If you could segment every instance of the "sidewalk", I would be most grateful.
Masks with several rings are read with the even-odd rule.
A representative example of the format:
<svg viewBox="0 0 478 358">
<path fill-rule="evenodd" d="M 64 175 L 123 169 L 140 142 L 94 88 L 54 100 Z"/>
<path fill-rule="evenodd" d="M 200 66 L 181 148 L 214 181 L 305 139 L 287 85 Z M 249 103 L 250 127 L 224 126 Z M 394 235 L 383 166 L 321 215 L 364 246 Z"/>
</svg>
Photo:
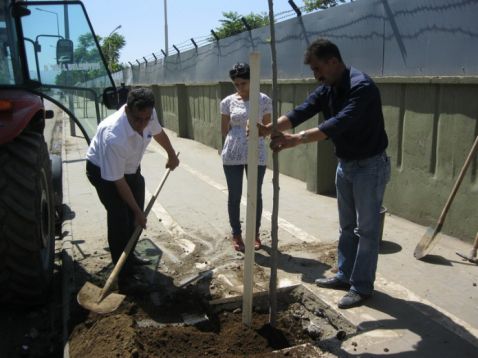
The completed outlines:
<svg viewBox="0 0 478 358">
<path fill-rule="evenodd" d="M 472 245 L 443 234 L 429 256 L 423 262 L 413 258 L 413 250 L 427 228 L 395 216 L 386 214 L 383 242 L 379 259 L 375 293 L 366 306 L 338 311 L 358 328 L 358 334 L 342 343 L 343 355 L 431 357 L 473 357 L 478 353 L 478 266 L 462 261 L 454 252 L 468 253 Z M 216 150 L 193 141 L 176 137 L 175 133 L 167 131 L 176 150 L 180 152 L 180 167 L 171 174 L 148 221 L 148 230 L 170 238 L 175 233 L 184 233 L 199 238 L 206 247 L 228 236 L 227 191 L 220 158 Z M 279 284 L 302 282 L 333 308 L 343 292 L 321 289 L 312 284 L 317 276 L 333 274 L 317 268 L 317 251 L 310 249 L 319 243 L 336 243 L 338 224 L 336 202 L 334 198 L 317 195 L 307 191 L 303 182 L 281 175 L 280 180 L 279 227 L 279 251 L 288 253 L 279 256 Z M 76 257 L 81 257 L 83 251 L 98 253 L 105 247 L 105 213 L 92 186 L 88 183 L 84 174 L 86 142 L 82 137 L 71 138 L 64 129 L 66 156 L 63 160 L 65 176 L 65 202 L 71 210 L 71 240 Z M 142 163 L 142 173 L 146 180 L 147 192 L 152 193 L 164 173 L 165 155 L 160 146 L 155 144 L 148 148 Z M 261 233 L 265 247 L 270 246 L 270 217 L 272 209 L 272 173 L 269 169 L 264 180 L 263 193 L 264 208 Z M 169 245 L 182 245 L 187 252 L 189 243 L 180 240 L 173 242 L 166 240 L 162 249 L 167 254 Z M 266 249 L 256 253 L 256 260 L 259 264 L 267 262 L 268 255 Z M 211 259 L 209 257 L 194 257 L 195 262 Z M 164 257 L 170 260 L 177 260 L 172 252 Z M 240 213 L 245 219 L 245 205 Z M 247 192 L 245 186 L 243 192 L 244 199 Z"/>
</svg>

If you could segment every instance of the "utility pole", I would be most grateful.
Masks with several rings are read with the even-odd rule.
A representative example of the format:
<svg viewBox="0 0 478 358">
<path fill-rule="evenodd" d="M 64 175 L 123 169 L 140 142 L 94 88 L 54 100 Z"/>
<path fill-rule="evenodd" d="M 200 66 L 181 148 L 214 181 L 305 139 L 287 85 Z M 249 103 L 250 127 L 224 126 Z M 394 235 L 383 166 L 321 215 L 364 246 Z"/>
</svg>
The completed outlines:
<svg viewBox="0 0 478 358">
<path fill-rule="evenodd" d="M 69 5 L 65 3 L 64 8 L 64 21 L 65 39 L 70 39 L 69 22 Z M 71 113 L 74 113 L 74 108 L 73 97 L 71 93 L 68 93 L 68 106 Z M 75 124 L 74 120 L 70 117 L 70 135 L 73 137 L 77 136 L 76 135 L 76 131 Z M 66 68 L 66 73 L 67 85 L 70 86 L 69 82 L 71 78 L 70 73 L 68 68 Z M 64 65 L 67 66 L 69 65 Z"/>
<path fill-rule="evenodd" d="M 165 49 L 166 57 L 168 54 L 168 32 L 167 15 L 167 0 L 163 0 L 164 2 L 164 14 L 165 36 Z"/>
<path fill-rule="evenodd" d="M 119 25 L 113 29 L 109 34 L 107 37 L 108 41 L 108 66 L 110 71 L 112 71 L 112 68 L 113 56 L 111 52 L 111 38 L 110 40 L 111 35 L 122 27 L 122 25 Z"/>
<path fill-rule="evenodd" d="M 58 13 L 53 11 L 51 11 L 36 7 L 35 9 L 39 11 L 50 13 L 55 15 L 56 17 L 57 31 L 57 35 L 60 36 L 59 25 L 59 20 Z"/>
</svg>

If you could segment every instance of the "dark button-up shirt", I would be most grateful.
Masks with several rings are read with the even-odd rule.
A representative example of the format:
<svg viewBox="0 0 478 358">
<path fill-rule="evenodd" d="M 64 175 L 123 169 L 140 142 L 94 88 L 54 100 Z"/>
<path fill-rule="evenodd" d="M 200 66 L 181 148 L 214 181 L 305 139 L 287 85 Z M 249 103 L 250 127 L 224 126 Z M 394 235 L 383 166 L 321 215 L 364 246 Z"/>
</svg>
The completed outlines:
<svg viewBox="0 0 478 358">
<path fill-rule="evenodd" d="M 337 157 L 344 160 L 355 160 L 364 159 L 382 153 L 388 145 L 388 139 L 384 127 L 384 121 L 379 90 L 373 81 L 363 72 L 352 67 L 346 69 L 337 84 L 333 86 L 321 85 L 314 90 L 304 102 L 286 115 L 294 128 L 321 111 L 326 119 L 319 125 L 319 129 L 327 135 L 334 143 Z"/>
</svg>

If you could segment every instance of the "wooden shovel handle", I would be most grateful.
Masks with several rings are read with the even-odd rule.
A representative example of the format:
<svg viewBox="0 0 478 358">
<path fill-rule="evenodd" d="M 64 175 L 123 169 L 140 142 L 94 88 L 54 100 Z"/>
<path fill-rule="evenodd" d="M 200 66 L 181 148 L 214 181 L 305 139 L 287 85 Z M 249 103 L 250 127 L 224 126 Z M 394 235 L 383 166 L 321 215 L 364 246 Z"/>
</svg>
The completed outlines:
<svg viewBox="0 0 478 358">
<path fill-rule="evenodd" d="M 443 224 L 444 220 L 454 198 L 463 179 L 467 169 L 471 163 L 473 157 L 476 153 L 478 149 L 478 136 L 477 136 L 460 172 L 445 205 L 442 211 L 437 223 L 440 228 Z"/>
<path fill-rule="evenodd" d="M 100 296 L 99 302 L 105 297 L 109 290 L 125 263 L 127 258 L 138 239 L 142 231 L 142 227 L 138 225 L 129 240 L 113 270 L 107 280 Z M 146 218 L 147 217 L 153 205 L 171 171 L 172 170 L 168 168 L 163 177 L 160 183 L 157 187 L 147 206 L 144 212 Z M 180 153 L 178 151 L 177 155 L 178 157 Z"/>
<path fill-rule="evenodd" d="M 472 257 L 476 256 L 476 255 L 478 248 L 478 232 L 477 232 L 472 249 Z"/>
</svg>

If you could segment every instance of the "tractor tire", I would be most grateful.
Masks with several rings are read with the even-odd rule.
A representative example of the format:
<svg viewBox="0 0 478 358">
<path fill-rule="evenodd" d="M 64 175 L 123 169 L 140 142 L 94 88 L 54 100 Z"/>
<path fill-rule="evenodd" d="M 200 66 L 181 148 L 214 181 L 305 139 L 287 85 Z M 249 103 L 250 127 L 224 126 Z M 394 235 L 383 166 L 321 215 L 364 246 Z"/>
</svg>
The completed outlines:
<svg viewBox="0 0 478 358">
<path fill-rule="evenodd" d="M 32 131 L 26 130 L 11 142 L 0 146 L 0 302 L 6 302 L 20 305 L 34 306 L 43 304 L 48 296 L 53 274 L 53 268 L 55 249 L 55 201 L 53 193 L 51 173 L 51 164 L 46 144 L 43 135 Z"/>
</svg>

